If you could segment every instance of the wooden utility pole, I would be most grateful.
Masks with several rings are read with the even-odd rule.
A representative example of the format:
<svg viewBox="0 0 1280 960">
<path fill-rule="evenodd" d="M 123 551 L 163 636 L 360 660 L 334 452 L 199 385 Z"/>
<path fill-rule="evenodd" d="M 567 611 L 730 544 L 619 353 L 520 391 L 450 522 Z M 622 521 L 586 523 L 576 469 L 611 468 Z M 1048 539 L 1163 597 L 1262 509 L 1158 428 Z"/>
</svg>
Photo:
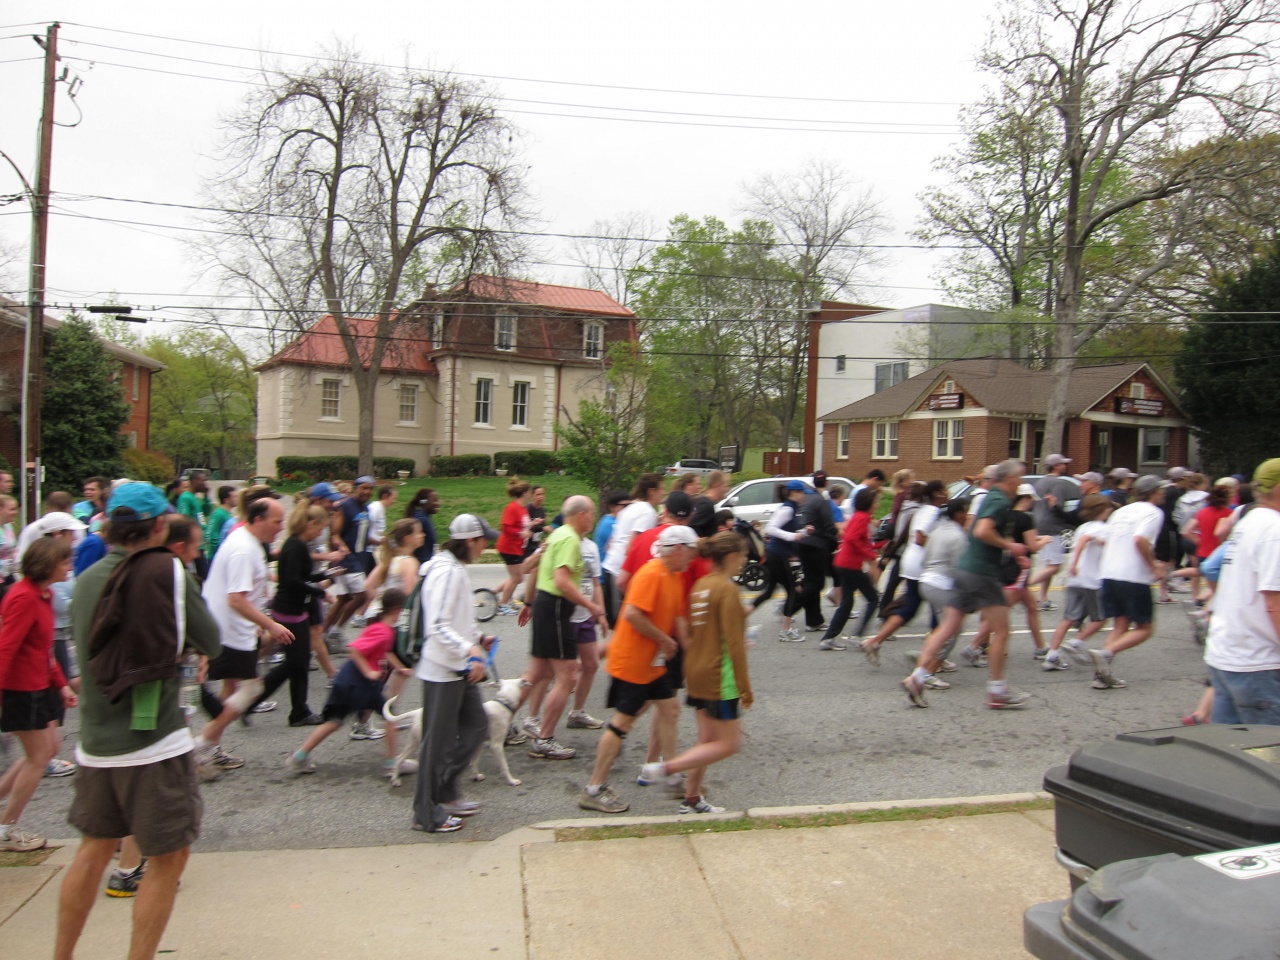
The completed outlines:
<svg viewBox="0 0 1280 960">
<path fill-rule="evenodd" d="M 33 216 L 29 292 L 29 319 L 24 360 L 24 376 L 22 402 L 23 516 L 27 524 L 39 517 L 41 471 L 40 444 L 40 406 L 42 395 L 44 312 L 50 183 L 58 55 L 57 40 L 60 25 L 56 22 L 49 26 L 42 45 L 45 53 L 44 66 L 43 101 L 38 148 L 36 185 L 31 198 Z"/>
</svg>

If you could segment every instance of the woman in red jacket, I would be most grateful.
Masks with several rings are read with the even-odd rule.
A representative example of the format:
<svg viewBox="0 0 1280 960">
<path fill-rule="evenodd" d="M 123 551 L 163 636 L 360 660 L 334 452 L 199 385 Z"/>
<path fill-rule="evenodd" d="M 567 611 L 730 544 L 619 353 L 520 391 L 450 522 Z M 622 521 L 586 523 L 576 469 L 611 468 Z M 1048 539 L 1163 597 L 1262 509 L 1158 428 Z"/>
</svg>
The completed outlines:
<svg viewBox="0 0 1280 960">
<path fill-rule="evenodd" d="M 507 483 L 507 494 L 511 499 L 502 514 L 499 537 L 496 544 L 496 548 L 506 566 L 508 577 L 496 588 L 499 595 L 499 615 L 513 615 L 519 612 L 511 605 L 511 598 L 522 579 L 522 567 L 525 557 L 525 547 L 530 535 L 530 515 L 527 508 L 532 492 L 531 485 L 513 476 Z M 532 598 L 525 598 L 531 606 Z"/>
<path fill-rule="evenodd" d="M 0 780 L 0 798 L 9 798 L 0 823 L 0 850 L 25 851 L 43 847 L 46 839 L 18 830 L 16 823 L 60 746 L 58 732 L 66 708 L 78 703 L 53 655 L 54 619 L 49 584 L 65 580 L 72 567 L 71 546 L 65 539 L 45 537 L 33 542 L 21 560 L 23 579 L 10 588 L 0 606 L 0 732 L 14 733 L 23 746 L 25 757 L 11 765 Z"/>
<path fill-rule="evenodd" d="M 852 637 L 860 637 L 865 634 L 879 603 L 879 596 L 869 571 L 875 571 L 876 551 L 870 539 L 870 523 L 879 490 L 864 486 L 854 498 L 852 517 L 846 523 L 841 543 L 834 559 L 835 576 L 841 589 L 840 603 L 830 620 L 830 624 L 819 646 L 823 650 L 842 650 L 846 647 L 836 641 L 852 613 L 855 591 L 861 593 L 867 601 L 860 628 Z"/>
</svg>

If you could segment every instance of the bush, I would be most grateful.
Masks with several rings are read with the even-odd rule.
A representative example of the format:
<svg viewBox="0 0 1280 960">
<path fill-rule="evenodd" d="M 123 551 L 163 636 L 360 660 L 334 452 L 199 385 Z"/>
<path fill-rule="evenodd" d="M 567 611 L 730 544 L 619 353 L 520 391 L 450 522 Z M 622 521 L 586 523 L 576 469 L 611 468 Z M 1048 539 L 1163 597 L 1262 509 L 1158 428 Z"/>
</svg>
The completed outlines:
<svg viewBox="0 0 1280 960">
<path fill-rule="evenodd" d="M 430 475 L 439 477 L 452 476 L 487 475 L 492 472 L 492 458 L 487 454 L 465 454 L 450 456 L 439 456 L 432 458 L 430 468 Z"/>
<path fill-rule="evenodd" d="M 531 476 L 544 475 L 561 469 L 561 464 L 555 452 L 544 450 L 501 452 L 494 455 L 494 462 L 499 467 L 505 467 L 512 475 Z"/>
<path fill-rule="evenodd" d="M 279 477 L 305 475 L 312 480 L 323 480 L 352 479 L 358 475 L 359 465 L 358 456 L 285 456 L 277 458 L 274 470 Z M 389 457 L 375 457 L 373 461 L 374 475 L 381 478 L 394 478 L 399 470 L 408 470 L 412 475 L 416 462 L 411 458 Z"/>
<path fill-rule="evenodd" d="M 155 484 L 165 484 L 175 477 L 175 466 L 172 459 L 159 451 L 131 448 L 125 450 L 122 455 L 127 475 L 130 479 L 146 481 Z"/>
</svg>

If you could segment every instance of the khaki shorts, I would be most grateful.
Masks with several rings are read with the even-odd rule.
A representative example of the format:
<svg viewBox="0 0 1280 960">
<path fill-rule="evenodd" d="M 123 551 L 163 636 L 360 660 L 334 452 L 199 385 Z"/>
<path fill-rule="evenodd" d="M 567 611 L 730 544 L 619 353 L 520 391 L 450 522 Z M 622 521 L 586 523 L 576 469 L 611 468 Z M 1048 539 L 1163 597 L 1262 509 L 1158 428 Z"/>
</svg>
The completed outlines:
<svg viewBox="0 0 1280 960">
<path fill-rule="evenodd" d="M 134 835 L 144 856 L 158 856 L 175 852 L 193 844 L 199 835 L 203 806 L 195 771 L 194 753 L 189 752 L 179 756 L 141 765 L 122 767 L 99 767 L 79 766 L 74 776 L 74 795 L 67 821 L 88 838 L 117 839 Z"/>
</svg>

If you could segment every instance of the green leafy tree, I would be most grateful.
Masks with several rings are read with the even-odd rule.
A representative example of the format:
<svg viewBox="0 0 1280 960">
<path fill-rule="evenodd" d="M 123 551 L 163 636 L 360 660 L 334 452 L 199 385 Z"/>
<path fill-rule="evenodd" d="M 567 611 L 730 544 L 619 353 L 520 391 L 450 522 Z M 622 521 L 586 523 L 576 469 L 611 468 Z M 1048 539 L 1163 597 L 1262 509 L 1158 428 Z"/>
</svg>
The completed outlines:
<svg viewBox="0 0 1280 960">
<path fill-rule="evenodd" d="M 52 335 L 44 363 L 45 386 L 41 403 L 41 452 L 45 473 L 42 489 L 77 491 L 84 478 L 95 475 L 116 476 L 123 474 L 122 454 L 128 442 L 121 431 L 131 415 L 118 377 L 120 365 L 106 350 L 90 324 L 73 314 Z"/>
<path fill-rule="evenodd" d="M 1280 243 L 1240 275 L 1225 279 L 1208 299 L 1203 311 L 1187 330 L 1175 370 L 1182 389 L 1182 404 L 1201 447 L 1203 460 L 1216 473 L 1239 472 L 1248 474 L 1258 462 L 1280 454 L 1280 410 L 1274 399 L 1280 391 L 1280 368 L 1274 358 L 1280 354 L 1280 325 L 1272 321 L 1280 311 Z"/>
</svg>

